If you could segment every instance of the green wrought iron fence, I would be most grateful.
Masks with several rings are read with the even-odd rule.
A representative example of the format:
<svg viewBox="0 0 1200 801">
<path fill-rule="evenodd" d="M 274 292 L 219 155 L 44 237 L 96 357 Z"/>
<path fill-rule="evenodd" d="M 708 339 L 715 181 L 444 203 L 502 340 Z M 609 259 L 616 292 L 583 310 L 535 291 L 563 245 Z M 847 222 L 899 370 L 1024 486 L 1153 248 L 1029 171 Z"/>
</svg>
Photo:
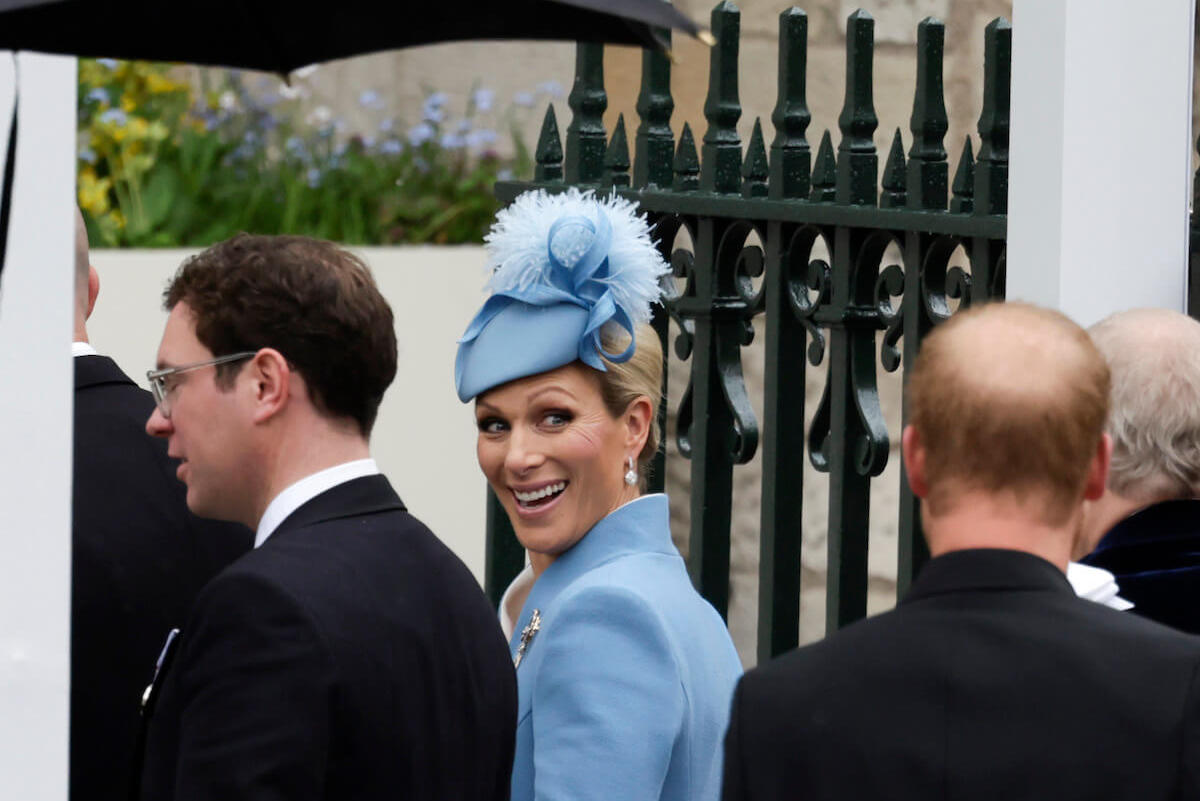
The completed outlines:
<svg viewBox="0 0 1200 801">
<path fill-rule="evenodd" d="M 761 434 L 743 381 L 741 352 L 753 335 L 752 319 L 763 314 L 766 344 L 757 651 L 761 660 L 794 647 L 798 642 L 803 458 L 830 475 L 826 628 L 832 630 L 866 615 L 868 526 L 872 481 L 887 465 L 889 442 L 878 395 L 878 370 L 893 371 L 913 359 L 925 334 L 958 306 L 1004 295 L 1011 27 L 1003 18 L 986 26 L 978 157 L 968 136 L 951 183 L 944 138 L 949 127 L 943 93 L 944 25 L 931 17 L 918 24 L 917 76 L 907 160 L 898 127 L 880 179 L 873 135 L 878 125 L 873 100 L 874 20 L 862 9 L 848 17 L 845 102 L 838 120 L 839 146 L 825 130 L 813 161 L 806 133 L 811 117 L 806 101 L 807 16 L 795 7 L 780 15 L 778 97 L 772 116 L 776 136 L 767 147 L 759 120 L 744 151 L 736 127 L 741 114 L 738 91 L 739 10 L 725 1 L 712 11 L 713 47 L 704 115 L 707 125 L 699 152 L 688 124 L 676 142 L 671 127 L 670 61 L 662 53 L 644 52 L 632 168 L 623 117 L 610 137 L 604 127 L 603 48 L 579 44 L 564 154 L 552 106 L 547 110 L 537 149 L 534 181 L 498 183 L 496 193 L 505 203 L 528 189 L 582 186 L 615 191 L 638 202 L 654 223 L 660 246 L 685 288 L 672 296 L 655 326 L 667 345 L 668 316 L 677 322 L 676 354 L 690 361 L 690 379 L 677 412 L 677 453 L 691 461 L 689 570 L 698 589 L 724 615 L 728 606 L 733 469 L 754 456 Z M 523 564 L 523 554 L 497 501 L 489 497 L 486 584 L 494 601 Z M 917 506 L 901 474 L 898 583 L 902 593 L 926 556 Z M 805 432 L 806 360 L 815 366 L 827 360 L 827 380 L 813 422 Z M 881 264 L 892 243 L 903 253 L 902 263 Z M 693 249 L 674 249 L 678 231 L 687 228 Z M 819 239 L 829 251 L 828 261 L 813 253 Z M 952 258 L 961 246 L 967 269 Z M 661 487 L 663 452 L 654 475 Z"/>
</svg>

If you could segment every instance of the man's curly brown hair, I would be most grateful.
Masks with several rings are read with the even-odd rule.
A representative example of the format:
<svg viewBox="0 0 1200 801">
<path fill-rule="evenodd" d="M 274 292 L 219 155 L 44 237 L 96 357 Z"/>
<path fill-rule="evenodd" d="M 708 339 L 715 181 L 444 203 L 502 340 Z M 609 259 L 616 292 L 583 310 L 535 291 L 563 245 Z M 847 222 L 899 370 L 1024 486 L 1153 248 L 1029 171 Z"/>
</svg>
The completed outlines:
<svg viewBox="0 0 1200 801">
<path fill-rule="evenodd" d="M 303 378 L 316 407 L 328 416 L 353 419 L 365 437 L 370 433 L 384 394 L 396 374 L 397 349 L 392 312 L 362 260 L 330 242 L 297 236 L 262 236 L 242 234 L 214 245 L 183 263 L 164 292 L 164 307 L 169 311 L 182 302 L 195 314 L 197 338 L 216 356 L 270 347 L 279 351 Z M 219 366 L 217 384 L 228 388 L 244 362 Z"/>
</svg>

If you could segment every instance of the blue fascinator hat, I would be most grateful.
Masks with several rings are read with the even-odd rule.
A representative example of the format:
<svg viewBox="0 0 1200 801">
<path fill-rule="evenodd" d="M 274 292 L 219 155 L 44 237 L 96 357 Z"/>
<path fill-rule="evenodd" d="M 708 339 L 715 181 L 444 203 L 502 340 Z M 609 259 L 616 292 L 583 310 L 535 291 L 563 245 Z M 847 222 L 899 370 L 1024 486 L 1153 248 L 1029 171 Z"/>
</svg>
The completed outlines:
<svg viewBox="0 0 1200 801">
<path fill-rule="evenodd" d="M 458 396 L 463 403 L 500 384 L 561 367 L 578 360 L 599 371 L 607 371 L 604 362 L 624 363 L 635 353 L 635 326 L 650 321 L 651 304 L 661 299 L 660 277 L 670 271 L 650 237 L 648 222 L 636 214 L 634 203 L 615 196 L 601 199 L 573 188 L 553 195 L 540 190 L 522 194 L 510 206 L 500 211 L 487 238 L 488 266 L 492 271 L 486 287 L 492 292 L 460 338 L 454 371 Z M 605 352 L 601 335 L 608 326 L 617 326 L 630 334 L 630 343 L 622 353 Z"/>
</svg>

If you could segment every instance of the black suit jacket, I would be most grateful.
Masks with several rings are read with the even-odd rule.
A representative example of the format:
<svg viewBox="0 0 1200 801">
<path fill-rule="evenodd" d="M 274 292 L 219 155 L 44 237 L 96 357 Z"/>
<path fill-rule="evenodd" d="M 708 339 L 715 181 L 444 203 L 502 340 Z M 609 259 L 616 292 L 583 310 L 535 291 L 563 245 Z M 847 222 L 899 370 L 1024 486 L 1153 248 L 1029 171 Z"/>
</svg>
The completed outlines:
<svg viewBox="0 0 1200 801">
<path fill-rule="evenodd" d="M 383 475 L 351 480 L 315 497 L 291 514 L 264 544 L 221 573 L 201 592 L 180 638 L 179 651 L 165 675 L 150 723 L 142 797 L 148 801 L 272 801 L 408 799 L 494 801 L 508 798 L 515 732 L 516 680 L 508 650 L 493 611 L 470 572 L 426 527 L 409 515 Z"/>
<path fill-rule="evenodd" d="M 111 359 L 100 356 L 76 356 L 75 367 L 71 694 L 70 797 L 75 801 L 127 801 L 131 791 L 140 701 L 167 631 L 182 624 L 188 607 L 204 583 L 249 547 L 253 537 L 246 527 L 200 520 L 186 511 L 185 486 L 175 478 L 175 464 L 166 456 L 166 443 L 149 437 L 143 428 L 154 406 L 149 393 L 136 387 Z"/>
<path fill-rule="evenodd" d="M 1200 694 L 1197 690 L 1200 639 L 1076 597 L 1060 571 L 1043 559 L 1016 551 L 974 550 L 949 553 L 928 562 L 897 609 L 855 624 L 747 673 L 737 689 L 726 744 L 725 801 L 788 799 L 1022 801 L 1026 799 L 1145 801 L 1200 798 Z"/>
<path fill-rule="evenodd" d="M 1134 604 L 1134 613 L 1191 633 L 1200 633 L 1200 500 L 1174 500 L 1153 505 L 1137 512 L 1119 523 L 1106 533 L 1093 552 L 1083 559 L 1084 563 L 1103 568 L 1113 573 L 1122 596 Z"/>
</svg>

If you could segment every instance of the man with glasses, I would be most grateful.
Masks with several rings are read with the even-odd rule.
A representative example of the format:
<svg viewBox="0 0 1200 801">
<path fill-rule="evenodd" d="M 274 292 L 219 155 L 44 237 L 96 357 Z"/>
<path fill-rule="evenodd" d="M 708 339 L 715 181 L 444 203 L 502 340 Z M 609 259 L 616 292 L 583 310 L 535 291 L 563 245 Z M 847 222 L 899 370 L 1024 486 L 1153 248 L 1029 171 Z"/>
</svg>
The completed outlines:
<svg viewBox="0 0 1200 801">
<path fill-rule="evenodd" d="M 515 738 L 515 676 L 494 613 L 467 568 L 407 510 L 369 456 L 368 439 L 380 403 L 397 370 L 392 313 L 362 261 L 331 244 L 305 238 L 240 236 L 205 251 L 182 265 L 164 295 L 169 317 L 150 380 L 159 404 L 147 423 L 148 433 L 166 439 L 192 510 L 200 515 L 245 523 L 256 531 L 255 549 L 211 581 L 199 598 L 148 694 L 151 711 L 142 790 L 144 799 L 506 799 Z"/>
<path fill-rule="evenodd" d="M 205 582 L 251 547 L 252 533 L 242 525 L 202 520 L 190 514 L 164 442 L 147 439 L 143 424 L 155 406 L 149 393 L 137 387 L 112 359 L 98 353 L 89 342 L 87 323 L 99 295 L 99 277 L 90 262 L 84 221 L 76 209 L 75 360 L 70 745 L 70 798 L 74 801 L 105 801 L 129 799 L 139 726 L 139 704 L 166 634 L 183 624 L 188 608 Z"/>
</svg>

